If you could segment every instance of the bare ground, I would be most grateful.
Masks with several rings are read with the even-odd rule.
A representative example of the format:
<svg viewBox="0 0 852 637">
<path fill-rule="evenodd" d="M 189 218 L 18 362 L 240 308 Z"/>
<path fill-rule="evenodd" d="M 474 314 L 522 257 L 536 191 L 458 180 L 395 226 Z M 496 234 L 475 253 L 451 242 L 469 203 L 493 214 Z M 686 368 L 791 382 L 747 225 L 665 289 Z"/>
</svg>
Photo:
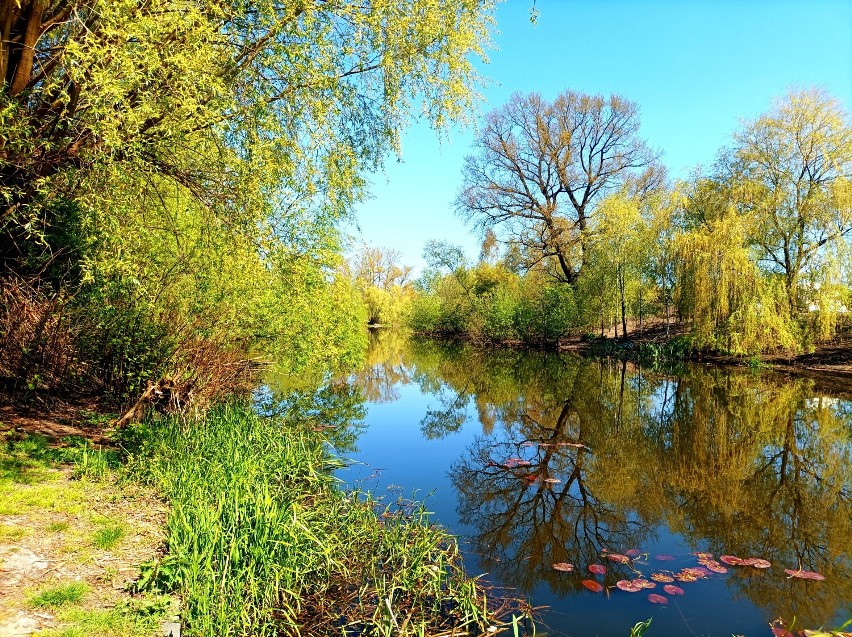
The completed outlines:
<svg viewBox="0 0 852 637">
<path fill-rule="evenodd" d="M 32 439 L 33 431 L 47 437 L 55 447 L 66 436 L 84 436 L 96 445 L 107 440 L 90 406 L 64 405 L 47 417 L 33 412 L 17 413 L 9 407 L 0 408 L 0 637 L 43 636 L 131 636 L 156 634 L 157 613 L 174 612 L 170 602 L 146 602 L 152 611 L 146 619 L 134 611 L 143 602 L 129 593 L 126 585 L 139 577 L 139 565 L 162 551 L 167 506 L 151 491 L 132 483 L 118 483 L 116 474 L 107 470 L 94 478 L 76 478 L 70 465 L 58 464 L 30 454 L 18 443 Z"/>
</svg>

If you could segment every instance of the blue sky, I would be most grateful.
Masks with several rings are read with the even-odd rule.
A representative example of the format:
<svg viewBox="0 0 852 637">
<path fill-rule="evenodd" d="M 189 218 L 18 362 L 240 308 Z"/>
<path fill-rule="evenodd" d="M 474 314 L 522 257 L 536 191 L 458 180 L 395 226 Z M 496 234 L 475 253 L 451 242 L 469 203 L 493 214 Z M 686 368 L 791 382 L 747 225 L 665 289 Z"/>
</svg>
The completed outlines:
<svg viewBox="0 0 852 637">
<path fill-rule="evenodd" d="M 588 93 L 619 94 L 639 104 L 644 139 L 663 152 L 663 160 L 673 177 L 685 177 L 697 165 L 709 165 L 743 120 L 752 119 L 768 109 L 791 88 L 820 86 L 842 101 L 848 111 L 852 105 L 852 1 L 705 0 L 537 0 L 538 20 L 534 27 L 528 18 L 532 0 L 506 0 L 496 11 L 495 49 L 480 70 L 487 79 L 478 115 L 504 104 L 514 91 L 540 93 L 549 100 L 565 89 Z M 354 224 L 346 229 L 356 240 L 401 251 L 405 263 L 421 270 L 423 243 L 432 238 L 462 245 L 472 260 L 478 255 L 480 239 L 452 210 L 460 184 L 463 159 L 471 150 L 474 126 L 454 127 L 442 142 L 426 125 L 415 124 L 405 133 L 401 158 L 389 157 L 384 172 L 371 176 L 371 198 L 356 208 Z"/>
</svg>

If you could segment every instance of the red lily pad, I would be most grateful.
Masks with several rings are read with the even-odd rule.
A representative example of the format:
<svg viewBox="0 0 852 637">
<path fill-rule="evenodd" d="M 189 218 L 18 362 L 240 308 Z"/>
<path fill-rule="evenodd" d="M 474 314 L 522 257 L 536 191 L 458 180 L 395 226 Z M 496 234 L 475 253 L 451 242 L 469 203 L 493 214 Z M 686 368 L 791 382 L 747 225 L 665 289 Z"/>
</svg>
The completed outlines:
<svg viewBox="0 0 852 637">
<path fill-rule="evenodd" d="M 647 589 L 651 589 L 656 587 L 656 584 L 654 582 L 647 580 L 643 578 L 637 578 L 633 580 L 632 579 L 632 583 L 642 588 Z"/>
<path fill-rule="evenodd" d="M 639 550 L 634 548 L 626 551 L 625 554 L 629 557 L 633 558 L 637 557 L 643 553 Z"/>
<path fill-rule="evenodd" d="M 661 561 L 674 561 L 675 557 L 674 556 L 662 554 L 663 555 L 657 555 L 656 554 L 655 559 Z"/>
<path fill-rule="evenodd" d="M 814 580 L 821 581 L 827 579 L 823 575 L 817 572 L 804 570 L 800 569 L 796 570 L 789 569 L 785 569 L 784 572 L 793 578 L 809 579 Z"/>
<path fill-rule="evenodd" d="M 635 583 L 628 580 L 619 580 L 615 585 L 621 590 L 627 592 L 638 592 L 642 590 L 642 587 L 635 584 Z"/>
<path fill-rule="evenodd" d="M 689 567 L 681 569 L 681 573 L 692 576 L 696 578 L 705 578 L 709 575 L 709 571 L 705 568 L 698 566 L 700 567 Z"/>
<path fill-rule="evenodd" d="M 767 569 L 771 567 L 771 563 L 769 561 L 759 558 L 747 558 L 743 560 L 743 564 L 746 565 L 761 569 Z"/>
<path fill-rule="evenodd" d="M 605 558 L 619 563 L 626 564 L 630 561 L 630 558 L 624 555 L 617 553 L 608 553 Z"/>
<path fill-rule="evenodd" d="M 508 469 L 513 469 L 513 468 L 530 466 L 532 462 L 517 457 L 513 457 L 506 460 L 501 466 Z"/>
<path fill-rule="evenodd" d="M 604 575 L 607 570 L 605 566 L 598 564 L 592 564 L 587 567 L 590 572 L 596 574 L 600 575 Z"/>
<path fill-rule="evenodd" d="M 703 563 L 704 567 L 710 571 L 723 574 L 728 572 L 728 569 L 723 566 L 714 560 L 710 560 Z"/>
<path fill-rule="evenodd" d="M 650 578 L 654 581 L 664 583 L 670 583 L 674 581 L 674 579 L 672 576 L 662 573 L 651 573 Z"/>
<path fill-rule="evenodd" d="M 575 567 L 572 564 L 563 562 L 553 563 L 552 568 L 555 570 L 565 572 L 569 572 L 573 571 Z"/>
<path fill-rule="evenodd" d="M 671 595 L 684 595 L 684 590 L 678 586 L 670 584 L 664 586 L 663 589 L 665 592 Z"/>
<path fill-rule="evenodd" d="M 713 559 L 713 556 L 714 557 L 712 553 L 700 552 L 696 552 L 693 554 L 698 557 L 699 561 Z"/>
<path fill-rule="evenodd" d="M 660 604 L 668 604 L 668 599 L 662 595 L 656 594 L 648 594 L 648 598 L 650 602 Z"/>
<path fill-rule="evenodd" d="M 730 555 L 723 555 L 718 559 L 722 562 L 729 565 L 744 565 L 744 560 L 738 557 Z"/>
<path fill-rule="evenodd" d="M 583 580 L 582 585 L 591 591 L 596 593 L 604 591 L 604 587 L 599 583 L 593 580 Z"/>
</svg>

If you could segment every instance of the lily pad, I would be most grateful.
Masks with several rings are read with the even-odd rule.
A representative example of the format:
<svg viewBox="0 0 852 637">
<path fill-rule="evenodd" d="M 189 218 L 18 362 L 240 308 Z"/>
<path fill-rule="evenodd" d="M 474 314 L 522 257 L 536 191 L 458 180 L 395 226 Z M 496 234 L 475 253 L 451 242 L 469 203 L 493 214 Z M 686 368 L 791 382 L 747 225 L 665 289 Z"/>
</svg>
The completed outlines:
<svg viewBox="0 0 852 637">
<path fill-rule="evenodd" d="M 637 585 L 633 582 L 628 580 L 619 580 L 615 585 L 621 590 L 627 592 L 638 592 L 642 590 L 642 587 Z"/>
<path fill-rule="evenodd" d="M 553 563 L 552 568 L 555 570 L 565 572 L 569 572 L 573 571 L 575 567 L 572 564 L 563 562 Z"/>
<path fill-rule="evenodd" d="M 604 575 L 607 570 L 605 566 L 598 564 L 592 564 L 587 567 L 589 572 L 600 575 Z"/>
<path fill-rule="evenodd" d="M 676 557 L 669 555 L 663 554 L 661 555 L 657 555 L 656 554 L 655 559 L 661 561 L 674 561 Z"/>
<path fill-rule="evenodd" d="M 794 578 L 808 579 L 820 581 L 827 579 L 823 575 L 817 572 L 813 571 L 809 571 L 800 569 L 796 570 L 789 569 L 785 569 L 785 573 L 789 575 L 789 577 Z"/>
<path fill-rule="evenodd" d="M 582 585 L 588 589 L 593 592 L 601 592 L 605 589 L 601 584 L 593 580 L 583 580 Z"/>
<path fill-rule="evenodd" d="M 629 557 L 633 558 L 637 557 L 643 553 L 639 550 L 634 548 L 626 551 L 625 554 Z"/>
<path fill-rule="evenodd" d="M 643 578 L 637 578 L 631 581 L 633 584 L 645 589 L 651 589 L 656 587 L 656 583 Z"/>
<path fill-rule="evenodd" d="M 746 565 L 761 569 L 767 569 L 771 567 L 771 563 L 769 561 L 759 558 L 747 558 L 743 560 L 743 564 Z"/>
<path fill-rule="evenodd" d="M 722 562 L 729 565 L 744 565 L 744 560 L 738 557 L 730 555 L 723 555 L 718 559 Z"/>
<path fill-rule="evenodd" d="M 703 566 L 710 571 L 723 574 L 728 572 L 728 569 L 723 566 L 714 560 L 709 560 L 705 562 L 704 561 Z"/>
<path fill-rule="evenodd" d="M 624 555 L 617 553 L 608 553 L 605 558 L 619 563 L 626 564 L 630 561 L 630 558 Z"/>
<path fill-rule="evenodd" d="M 656 594 L 648 594 L 648 598 L 650 602 L 660 604 L 668 604 L 668 599 L 662 595 Z"/>
<path fill-rule="evenodd" d="M 663 589 L 665 592 L 671 595 L 684 595 L 684 590 L 678 586 L 670 584 L 664 586 Z"/>
<path fill-rule="evenodd" d="M 662 573 L 652 573 L 649 578 L 654 581 L 664 583 L 670 583 L 674 581 L 674 579 L 672 576 Z"/>
</svg>

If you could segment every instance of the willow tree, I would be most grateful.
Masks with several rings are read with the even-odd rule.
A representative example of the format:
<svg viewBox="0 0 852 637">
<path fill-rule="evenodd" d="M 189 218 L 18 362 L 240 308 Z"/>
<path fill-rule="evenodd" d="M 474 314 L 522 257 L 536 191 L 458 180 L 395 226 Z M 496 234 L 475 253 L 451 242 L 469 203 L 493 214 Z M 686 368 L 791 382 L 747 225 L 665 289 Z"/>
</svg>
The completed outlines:
<svg viewBox="0 0 852 637">
<path fill-rule="evenodd" d="M 800 347 L 798 331 L 787 310 L 782 289 L 774 278 L 763 276 L 748 240 L 752 227 L 749 219 L 737 213 L 729 187 L 709 179 L 698 179 L 684 201 L 684 215 L 688 220 L 684 230 L 673 238 L 672 244 L 677 265 L 677 293 L 680 314 L 691 319 L 693 337 L 698 346 L 721 350 L 736 354 L 753 354 L 772 349 L 796 350 Z"/>
<path fill-rule="evenodd" d="M 110 185 L 117 169 L 150 184 L 161 178 L 176 183 L 233 226 L 255 227 L 258 219 L 287 222 L 304 214 L 337 218 L 363 189 L 362 173 L 398 145 L 400 129 L 413 114 L 420 112 L 436 126 L 465 113 L 476 76 L 469 54 L 482 54 L 492 7 L 492 0 L 388 0 L 374 3 L 217 0 L 202 3 L 191 0 L 1 0 L 0 5 L 0 223 L 3 234 L 1 258 L 9 265 L 21 255 L 22 246 L 51 226 L 62 209 L 48 205 L 58 197 L 79 197 L 85 186 L 99 194 L 100 214 L 109 214 Z"/>
<path fill-rule="evenodd" d="M 746 125 L 735 137 L 735 144 L 728 161 L 729 178 L 736 187 L 735 198 L 741 213 L 749 217 L 753 225 L 750 240 L 764 269 L 782 275 L 788 305 L 792 313 L 805 308 L 813 300 L 820 285 L 820 273 L 828 274 L 844 268 L 845 246 L 852 233 L 852 121 L 838 100 L 818 89 L 790 93 L 778 102 L 772 110 Z M 810 289 L 802 289 L 803 279 L 811 279 Z M 821 282 L 830 285 L 830 278 Z"/>
<path fill-rule="evenodd" d="M 63 254 L 80 272 L 55 277 L 56 284 L 96 315 L 75 330 L 93 338 L 107 333 L 134 344 L 149 342 L 131 330 L 148 321 L 178 339 L 215 334 L 244 343 L 250 336 L 285 336 L 297 355 L 334 349 L 332 333 L 353 315 L 339 307 L 352 302 L 350 287 L 331 280 L 340 252 L 337 222 L 364 191 L 364 174 L 399 145 L 400 130 L 411 118 L 421 116 L 436 126 L 463 116 L 473 99 L 477 76 L 472 63 L 487 44 L 492 0 L 271 1 L 217 0 L 0 0 L 0 272 L 41 281 L 46 267 Z M 99 340 L 86 350 L 97 356 L 110 348 Z M 144 381 L 149 368 L 132 372 Z"/>
<path fill-rule="evenodd" d="M 617 95 L 606 97 L 565 91 L 549 102 L 536 93 L 525 95 L 516 92 L 506 104 L 488 114 L 475 142 L 475 153 L 465 158 L 462 188 L 456 203 L 458 213 L 487 229 L 492 229 L 508 241 L 520 246 L 529 266 L 544 262 L 559 280 L 575 284 L 583 265 L 586 247 L 597 203 L 632 178 L 635 190 L 642 191 L 657 182 L 660 173 L 655 169 L 656 156 L 640 137 L 638 109 L 635 104 Z"/>
</svg>

